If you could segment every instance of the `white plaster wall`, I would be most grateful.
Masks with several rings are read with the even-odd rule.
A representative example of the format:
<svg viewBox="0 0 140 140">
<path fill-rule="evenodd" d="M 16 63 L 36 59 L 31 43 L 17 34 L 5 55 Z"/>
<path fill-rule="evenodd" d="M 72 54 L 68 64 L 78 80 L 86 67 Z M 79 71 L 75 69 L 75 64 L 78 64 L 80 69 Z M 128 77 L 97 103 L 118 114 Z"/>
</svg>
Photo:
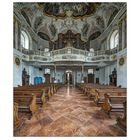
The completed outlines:
<svg viewBox="0 0 140 140">
<path fill-rule="evenodd" d="M 122 87 L 126 87 L 127 89 L 127 56 L 126 58 L 127 54 L 127 49 L 125 49 L 121 51 L 117 54 L 117 86 L 121 85 Z M 119 60 L 122 56 L 124 59 L 124 64 L 123 65 L 119 65 Z"/>
<path fill-rule="evenodd" d="M 100 84 L 105 84 L 105 67 L 101 68 L 99 70 L 99 80 Z"/>
<path fill-rule="evenodd" d="M 52 69 L 50 69 L 50 82 L 52 82 L 52 78 L 54 77 L 54 70 Z"/>
<path fill-rule="evenodd" d="M 27 72 L 30 76 L 30 84 L 34 84 L 34 79 L 36 76 L 41 77 L 43 78 L 43 82 L 45 82 L 45 79 L 43 75 L 44 75 L 44 70 L 40 71 L 39 68 L 36 68 L 32 66 L 27 65 L 27 63 L 23 62 L 21 62 L 20 66 L 17 66 L 14 62 L 13 67 L 13 86 L 15 87 L 19 85 L 22 85 L 22 72 L 23 68 L 25 68 Z"/>
<path fill-rule="evenodd" d="M 121 85 L 123 87 L 127 87 L 127 62 L 126 61 L 127 61 L 125 57 L 125 62 L 124 64 L 120 66 L 119 64 L 119 60 L 118 58 L 117 69 L 117 86 Z"/>
<path fill-rule="evenodd" d="M 118 71 L 117 82 L 118 87 L 120 85 L 123 87 L 127 87 L 127 65 L 125 64 L 122 66 L 118 66 L 118 70 L 117 68 Z"/>
<path fill-rule="evenodd" d="M 113 73 L 112 72 L 114 69 L 115 67 L 117 71 L 117 63 L 115 61 L 114 64 L 110 65 L 105 67 L 105 75 L 104 84 L 109 84 L 109 75 Z"/>
<path fill-rule="evenodd" d="M 96 84 L 96 78 L 99 78 L 99 71 L 96 71 L 95 69 L 94 74 L 94 81 Z M 100 83 L 100 78 L 99 81 Z"/>
<path fill-rule="evenodd" d="M 55 75 L 55 79 L 56 79 L 57 82 L 60 81 L 60 83 L 64 83 L 65 82 L 64 77 L 65 79 L 65 70 L 61 70 L 57 69 L 56 73 L 57 74 L 54 74 L 54 70 L 52 71 L 51 69 L 51 77 L 54 77 L 54 75 Z M 73 82 L 74 84 L 77 83 L 81 83 L 82 77 L 82 72 L 80 71 L 73 70 L 72 73 L 73 78 Z M 84 77 L 87 76 L 87 72 L 85 69 L 84 73 Z"/>
<path fill-rule="evenodd" d="M 22 71 L 24 67 L 25 68 L 27 72 L 30 76 L 30 84 L 34 84 L 34 78 L 37 77 L 42 77 L 43 81 L 44 82 L 45 82 L 44 73 L 44 69 L 40 71 L 39 68 L 33 67 L 34 66 L 29 66 L 27 63 L 23 62 L 22 65 Z"/>
<path fill-rule="evenodd" d="M 111 72 L 110 71 L 110 66 L 106 66 L 105 69 L 105 83 L 103 84 L 108 85 L 109 85 L 109 76 Z"/>
<path fill-rule="evenodd" d="M 75 80 L 76 78 L 75 82 L 77 83 L 81 83 L 82 79 L 82 72 L 80 71 L 76 71 L 75 74 L 76 77 Z M 84 71 L 83 76 L 86 77 L 87 77 L 88 72 L 86 71 L 88 70 Z"/>
<path fill-rule="evenodd" d="M 30 83 L 33 84 L 34 84 L 34 78 L 37 77 L 42 77 L 44 83 L 45 81 L 44 74 L 44 70 L 43 68 L 40 72 L 39 68 L 36 68 L 32 66 L 28 66 L 28 72 L 30 76 Z"/>
<path fill-rule="evenodd" d="M 108 66 L 102 67 L 99 68 L 99 71 L 94 71 L 94 79 L 95 77 L 94 81 L 96 82 L 96 78 L 99 78 L 99 83 L 102 84 L 109 84 L 109 76 L 112 72 L 114 69 L 115 67 L 117 70 L 117 64 L 115 61 L 114 64 Z"/>
<path fill-rule="evenodd" d="M 76 73 L 76 83 L 81 83 L 82 77 L 82 72 L 78 71 Z"/>
<path fill-rule="evenodd" d="M 115 67 L 117 70 L 117 86 L 121 85 L 123 87 L 127 87 L 127 61 L 125 56 L 124 55 L 125 61 L 124 65 L 120 66 L 119 63 L 119 59 L 118 57 L 117 62 L 113 62 L 115 63 L 111 65 L 105 67 L 99 68 L 99 71 L 94 71 L 95 77 L 95 79 L 94 79 L 96 83 L 96 78 L 100 78 L 99 79 L 100 84 L 109 84 L 109 76 L 112 72 L 114 69 Z"/>
<path fill-rule="evenodd" d="M 56 70 L 56 74 L 53 68 L 52 70 L 51 68 L 50 72 L 51 80 L 52 80 L 52 79 L 54 76 L 57 83 L 59 82 L 60 83 L 64 83 L 64 72 L 66 71 L 58 69 Z M 51 81 L 49 81 L 51 82 L 53 81 Z"/>
<path fill-rule="evenodd" d="M 88 70 L 85 70 L 84 73 L 84 77 L 87 77 L 88 75 Z"/>
<path fill-rule="evenodd" d="M 59 83 L 64 83 L 64 70 L 57 70 L 56 73 L 55 78 L 58 84 Z"/>
<path fill-rule="evenodd" d="M 22 85 L 22 81 L 21 77 L 22 73 L 22 66 L 20 65 L 21 66 L 17 66 L 14 62 L 13 67 L 13 86 L 16 87 L 18 85 Z"/>
<path fill-rule="evenodd" d="M 58 70 L 56 70 L 56 74 L 53 72 L 55 71 L 51 69 L 51 77 L 54 77 L 54 75 L 57 83 L 59 79 L 60 83 L 64 83 L 65 81 L 65 70 L 56 69 Z M 72 71 L 73 79 L 73 83 L 75 84 L 76 83 L 80 83 L 82 79 L 82 72 L 80 71 Z M 87 76 L 87 74 L 85 71 L 84 76 Z"/>
</svg>

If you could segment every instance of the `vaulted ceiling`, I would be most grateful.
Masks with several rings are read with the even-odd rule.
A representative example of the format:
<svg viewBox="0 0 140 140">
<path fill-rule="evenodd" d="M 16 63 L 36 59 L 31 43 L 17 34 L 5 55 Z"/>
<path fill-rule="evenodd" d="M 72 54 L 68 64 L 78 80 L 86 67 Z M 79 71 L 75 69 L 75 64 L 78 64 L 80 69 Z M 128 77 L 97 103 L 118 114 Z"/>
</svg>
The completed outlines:
<svg viewBox="0 0 140 140">
<path fill-rule="evenodd" d="M 23 17 L 32 28 L 42 39 L 47 40 L 56 41 L 58 38 L 58 34 L 62 33 L 64 34 L 69 30 L 70 30 L 75 34 L 81 34 L 81 38 L 83 41 L 92 40 L 93 40 L 99 36 L 107 27 L 111 22 L 123 5 L 125 3 L 14 3 L 14 8 L 15 8 L 20 12 Z"/>
</svg>

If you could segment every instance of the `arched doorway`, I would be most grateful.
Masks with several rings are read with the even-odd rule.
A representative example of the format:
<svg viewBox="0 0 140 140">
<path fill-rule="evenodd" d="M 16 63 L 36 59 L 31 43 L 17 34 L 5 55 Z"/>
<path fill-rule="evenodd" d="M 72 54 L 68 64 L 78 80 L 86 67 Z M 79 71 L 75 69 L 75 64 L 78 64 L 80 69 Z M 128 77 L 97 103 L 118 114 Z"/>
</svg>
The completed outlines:
<svg viewBox="0 0 140 140">
<path fill-rule="evenodd" d="M 70 70 L 66 70 L 65 76 L 66 74 L 65 79 L 65 84 L 73 84 L 73 80 L 72 71 Z"/>
</svg>

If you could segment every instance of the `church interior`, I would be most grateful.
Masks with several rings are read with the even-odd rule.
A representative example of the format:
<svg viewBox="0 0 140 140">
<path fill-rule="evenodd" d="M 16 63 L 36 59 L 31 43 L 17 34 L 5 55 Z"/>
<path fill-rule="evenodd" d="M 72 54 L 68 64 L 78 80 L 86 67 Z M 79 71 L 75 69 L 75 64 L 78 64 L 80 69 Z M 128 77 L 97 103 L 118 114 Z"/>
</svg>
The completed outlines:
<svg viewBox="0 0 140 140">
<path fill-rule="evenodd" d="M 65 136 L 72 137 L 79 137 L 112 136 L 116 137 L 120 136 L 127 137 L 127 4 L 124 2 L 61 2 L 50 3 L 52 2 L 14 2 L 13 7 L 13 91 L 13 135 L 17 137 L 23 136 L 28 137 L 28 136 L 65 137 Z"/>
</svg>

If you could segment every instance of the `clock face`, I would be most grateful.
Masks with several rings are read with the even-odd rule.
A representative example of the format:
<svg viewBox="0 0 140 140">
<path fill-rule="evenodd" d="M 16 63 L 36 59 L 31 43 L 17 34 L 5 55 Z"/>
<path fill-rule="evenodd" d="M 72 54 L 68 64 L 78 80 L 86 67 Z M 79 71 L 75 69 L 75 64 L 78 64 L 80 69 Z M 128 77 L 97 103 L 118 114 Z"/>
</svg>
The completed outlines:
<svg viewBox="0 0 140 140">
<path fill-rule="evenodd" d="M 17 56 L 15 59 L 16 66 L 17 64 L 19 67 L 20 63 L 20 60 Z"/>
</svg>

